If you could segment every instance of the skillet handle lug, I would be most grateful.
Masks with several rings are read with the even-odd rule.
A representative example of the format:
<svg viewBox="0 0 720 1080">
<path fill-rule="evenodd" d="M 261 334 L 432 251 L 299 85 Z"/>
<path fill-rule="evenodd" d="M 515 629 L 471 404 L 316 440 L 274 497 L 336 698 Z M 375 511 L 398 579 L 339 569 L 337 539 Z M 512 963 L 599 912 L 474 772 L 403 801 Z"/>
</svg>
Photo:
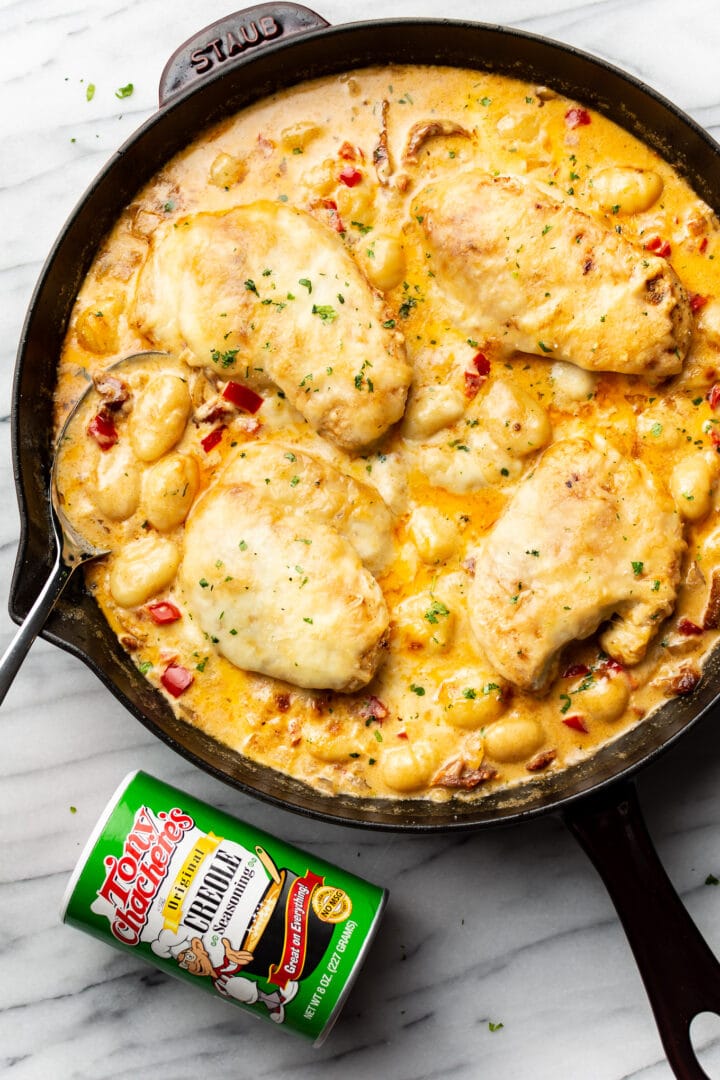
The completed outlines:
<svg viewBox="0 0 720 1080">
<path fill-rule="evenodd" d="M 597 869 L 613 901 L 640 970 L 669 1063 L 679 1080 L 709 1080 L 696 1057 L 689 1034 L 690 1025 L 695 1016 L 704 1012 L 720 1014 L 720 965 L 698 930 L 676 892 L 661 863 L 646 827 L 633 783 L 624 782 L 612 786 L 592 799 L 572 805 L 563 812 L 564 820 Z"/>
<path fill-rule="evenodd" d="M 315 12 L 303 6 L 287 2 L 273 2 L 251 6 L 218 20 L 193 35 L 173 53 L 161 74 L 159 88 L 159 103 L 161 108 L 186 89 L 219 70 L 225 70 L 245 61 L 253 52 L 273 42 L 326 27 L 330 24 Z"/>
</svg>

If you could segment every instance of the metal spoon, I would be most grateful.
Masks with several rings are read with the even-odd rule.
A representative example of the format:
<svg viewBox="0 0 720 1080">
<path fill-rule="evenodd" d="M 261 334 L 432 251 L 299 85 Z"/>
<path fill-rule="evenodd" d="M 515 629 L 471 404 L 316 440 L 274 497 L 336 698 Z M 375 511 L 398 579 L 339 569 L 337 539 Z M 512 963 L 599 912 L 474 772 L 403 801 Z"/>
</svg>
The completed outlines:
<svg viewBox="0 0 720 1080">
<path fill-rule="evenodd" d="M 58 486 L 58 467 L 61 445 L 68 436 L 72 425 L 81 417 L 91 396 L 96 395 L 100 404 L 104 400 L 91 382 L 70 412 L 64 423 L 55 447 L 50 481 L 51 523 L 56 552 L 56 557 L 48 579 L 17 633 L 0 660 L 0 704 L 2 703 L 30 647 L 42 629 L 77 567 L 89 561 L 108 555 L 111 551 L 93 546 L 88 539 L 80 535 L 66 514 L 63 505 L 62 493 Z M 168 361 L 169 354 L 150 351 L 129 355 L 107 368 L 103 374 L 114 373 L 120 368 L 143 363 L 156 366 L 159 358 Z"/>
</svg>

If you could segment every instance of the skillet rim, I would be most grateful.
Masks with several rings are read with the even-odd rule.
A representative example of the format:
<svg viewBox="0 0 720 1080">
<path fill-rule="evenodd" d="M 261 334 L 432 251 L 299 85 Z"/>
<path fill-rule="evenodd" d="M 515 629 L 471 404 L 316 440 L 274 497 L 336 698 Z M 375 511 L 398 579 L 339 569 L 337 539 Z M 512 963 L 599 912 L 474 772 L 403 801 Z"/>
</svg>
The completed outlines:
<svg viewBox="0 0 720 1080">
<path fill-rule="evenodd" d="M 520 46 L 537 57 L 561 56 L 563 74 L 545 81 L 577 100 L 588 103 L 648 143 L 684 174 L 700 197 L 720 212 L 720 148 L 710 134 L 675 104 L 631 74 L 609 62 L 565 43 L 510 27 L 466 20 L 402 18 L 345 23 L 266 43 L 239 63 L 225 65 L 189 84 L 149 118 L 112 155 L 77 202 L 46 259 L 31 298 L 19 341 L 12 391 L 12 457 L 21 528 L 9 602 L 10 618 L 21 623 L 29 605 L 25 575 L 30 576 L 33 539 L 27 487 L 33 475 L 24 466 L 25 449 L 22 437 L 27 356 L 56 267 L 96 197 L 146 138 L 172 127 L 172 119 L 185 113 L 189 102 L 216 97 L 227 82 L 242 84 L 233 94 L 247 97 L 242 105 L 227 103 L 222 114 L 228 115 L 273 92 L 265 85 L 247 90 L 254 68 L 272 68 L 273 59 L 288 52 L 301 55 L 329 38 L 341 44 L 380 35 L 381 52 L 391 52 L 395 60 L 362 55 L 320 56 L 318 70 L 283 72 L 274 88 L 283 89 L 316 77 L 383 63 L 429 63 L 528 77 L 487 56 L 486 46 L 471 56 L 475 42 L 502 41 L 506 48 Z M 71 603 L 62 602 L 41 636 L 81 659 L 111 692 L 149 730 L 179 754 L 229 785 L 278 807 L 338 825 L 413 832 L 460 831 L 514 823 L 558 810 L 627 778 L 670 748 L 680 736 L 710 711 L 720 696 L 720 643 L 706 663 L 706 676 L 691 698 L 675 698 L 582 763 L 505 791 L 510 810 L 488 794 L 472 800 L 364 800 L 353 797 L 324 795 L 272 769 L 252 763 L 177 720 L 162 695 L 141 677 L 119 646 L 91 596 L 74 581 L 69 593 L 93 625 L 102 624 L 110 650 L 102 663 L 83 643 Z M 659 132 L 649 132 L 621 99 L 622 116 L 611 115 L 618 101 L 570 84 L 575 64 L 634 91 L 634 100 L 657 110 L 667 124 L 692 137 L 679 162 Z M 434 56 L 433 60 L 401 56 L 410 30 L 427 33 L 443 31 L 452 37 L 455 51 L 462 34 L 474 35 L 462 57 Z M 134 194 L 170 157 L 222 116 L 213 111 L 192 123 L 190 135 L 130 185 Z M 123 195 L 118 208 L 104 214 L 109 221 L 83 250 L 84 262 L 76 277 L 80 283 L 106 232 L 129 198 Z M 35 487 L 46 529 L 42 551 L 46 558 L 53 552 L 49 502 Z M 637 730 L 644 732 L 631 760 L 619 765 L 614 761 Z M 669 711 L 676 721 L 647 748 L 650 730 L 662 727 L 656 717 Z M 77 287 L 73 285 L 64 320 L 56 333 L 58 345 L 62 340 Z M 116 666 L 138 693 L 133 700 L 118 683 Z M 229 773 L 221 760 L 229 755 L 239 762 L 241 775 Z M 148 708 L 163 713 L 164 726 L 142 707 L 149 700 Z M 382 37 L 393 33 L 405 38 L 405 43 L 389 43 Z M 530 806 L 511 797 L 529 792 Z M 46 431 L 45 452 L 50 459 L 53 451 Z M 717 172 L 714 181 L 699 168 Z M 39 464 L 49 472 L 49 460 Z M 215 759 L 207 756 L 210 745 Z"/>
</svg>

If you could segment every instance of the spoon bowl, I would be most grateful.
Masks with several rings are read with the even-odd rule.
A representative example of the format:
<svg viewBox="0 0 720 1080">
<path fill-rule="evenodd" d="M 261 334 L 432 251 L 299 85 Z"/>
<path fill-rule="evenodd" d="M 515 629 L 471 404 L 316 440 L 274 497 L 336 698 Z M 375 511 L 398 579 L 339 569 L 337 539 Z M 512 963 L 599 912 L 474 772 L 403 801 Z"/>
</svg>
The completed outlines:
<svg viewBox="0 0 720 1080">
<path fill-rule="evenodd" d="M 72 408 L 65 421 L 56 442 L 52 465 L 50 484 L 51 521 L 56 555 L 51 571 L 34 604 L 0 660 L 0 703 L 1 705 L 31 645 L 42 629 L 77 567 L 110 554 L 110 549 L 93 542 L 79 530 L 67 511 L 64 496 L 58 481 L 63 457 L 63 450 L 83 429 L 87 430 L 88 420 L 108 403 L 92 381 Z M 126 368 L 144 364 L 151 367 L 168 358 L 168 354 L 155 351 L 145 351 L 124 357 L 106 369 L 103 375 L 116 374 Z"/>
</svg>

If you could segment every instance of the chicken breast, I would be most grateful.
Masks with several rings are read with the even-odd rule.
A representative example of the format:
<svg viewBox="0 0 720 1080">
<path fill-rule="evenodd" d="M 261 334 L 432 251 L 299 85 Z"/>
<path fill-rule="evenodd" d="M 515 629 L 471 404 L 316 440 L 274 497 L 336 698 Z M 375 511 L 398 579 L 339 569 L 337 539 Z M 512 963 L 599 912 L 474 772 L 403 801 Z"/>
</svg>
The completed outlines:
<svg viewBox="0 0 720 1080">
<path fill-rule="evenodd" d="M 140 275 L 132 313 L 133 324 L 157 347 L 171 351 L 190 350 L 184 356 L 191 364 L 213 367 L 225 377 L 238 377 L 259 387 L 274 382 L 316 431 L 346 450 L 357 451 L 377 440 L 402 415 L 411 375 L 401 334 L 391 327 L 391 315 L 380 295 L 370 286 L 336 234 L 305 212 L 279 203 L 261 201 L 223 213 L 196 213 L 154 233 L 149 254 Z"/>
<path fill-rule="evenodd" d="M 412 209 L 429 242 L 437 279 L 459 303 L 457 316 L 465 331 L 480 340 L 498 342 L 510 352 L 517 350 L 566 361 L 591 371 L 610 371 L 642 375 L 654 383 L 679 372 L 690 343 L 692 321 L 687 294 L 667 260 L 640 249 L 579 210 L 554 201 L 529 182 L 516 177 L 492 177 L 480 171 L 469 171 L 422 189 Z"/>
<path fill-rule="evenodd" d="M 476 554 L 476 572 L 469 595 L 471 626 L 481 648 L 500 674 L 523 689 L 541 694 L 555 677 L 563 645 L 590 635 L 606 620 L 612 620 L 600 637 L 601 646 L 615 659 L 630 666 L 641 660 L 659 624 L 674 608 L 684 545 L 679 517 L 668 494 L 660 488 L 648 470 L 604 445 L 594 445 L 583 439 L 570 439 L 550 445 L 518 490 Z"/>
<path fill-rule="evenodd" d="M 368 684 L 382 658 L 389 618 L 382 591 L 349 542 L 331 527 L 284 508 L 247 483 L 216 484 L 198 503 L 186 525 L 184 557 L 179 576 L 184 598 L 195 620 L 223 656 L 239 668 L 268 675 L 302 687 L 352 692 Z"/>
<path fill-rule="evenodd" d="M 263 500 L 302 518 L 305 524 L 302 535 L 312 537 L 314 525 L 319 523 L 332 527 L 353 546 L 364 566 L 376 575 L 385 568 L 393 553 L 392 516 L 387 506 L 375 489 L 341 472 L 326 460 L 279 441 L 250 443 L 238 448 L 221 475 L 220 482 L 226 484 L 251 484 Z"/>
</svg>

